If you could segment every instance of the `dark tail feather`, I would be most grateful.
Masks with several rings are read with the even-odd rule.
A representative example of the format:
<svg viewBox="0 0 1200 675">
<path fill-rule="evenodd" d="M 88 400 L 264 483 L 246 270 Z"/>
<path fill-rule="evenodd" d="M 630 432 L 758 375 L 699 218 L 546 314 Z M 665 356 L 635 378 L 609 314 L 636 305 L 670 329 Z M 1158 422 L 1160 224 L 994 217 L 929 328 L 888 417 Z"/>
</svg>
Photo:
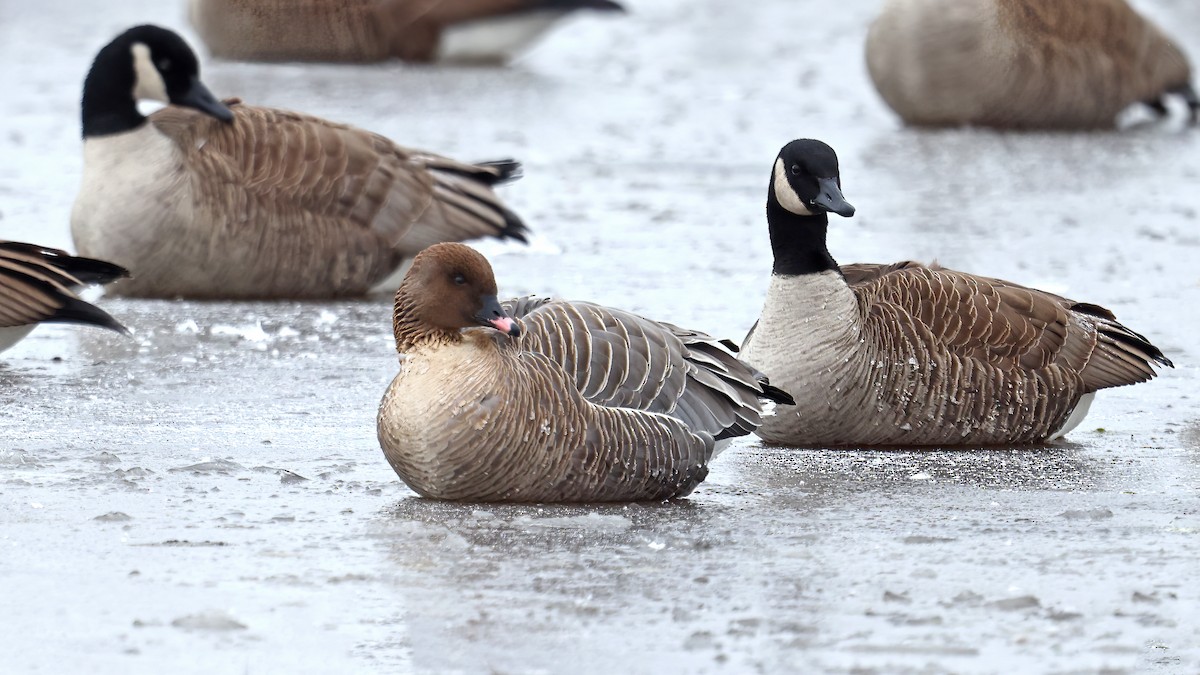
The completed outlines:
<svg viewBox="0 0 1200 675">
<path fill-rule="evenodd" d="M 764 381 L 759 381 L 763 391 L 761 397 L 772 401 L 777 404 L 794 405 L 796 404 L 794 399 L 790 394 L 783 390 L 773 386 Z"/>
<path fill-rule="evenodd" d="M 527 227 L 516 213 L 506 208 L 502 208 L 502 213 L 505 223 L 504 227 L 496 236 L 501 240 L 509 238 L 528 244 L 527 234 L 530 232 Z"/>
<path fill-rule="evenodd" d="M 80 299 L 71 297 L 66 299 L 63 307 L 55 312 L 54 316 L 45 320 L 46 323 L 71 323 L 98 326 L 129 336 L 130 332 L 108 313 L 98 307 Z"/>
<path fill-rule="evenodd" d="M 492 169 L 495 173 L 488 171 L 484 171 L 471 174 L 471 176 L 490 186 L 513 181 L 519 179 L 522 175 L 522 166 L 520 162 L 511 159 L 477 162 L 478 166 Z"/>
<path fill-rule="evenodd" d="M 1190 83 L 1186 83 L 1169 91 L 1182 97 L 1187 105 L 1189 110 L 1189 121 L 1191 125 L 1196 125 L 1200 116 L 1200 97 Z"/>
<path fill-rule="evenodd" d="M 537 4 L 545 8 L 560 10 L 565 10 L 588 9 L 600 11 L 606 11 L 625 12 L 626 10 L 622 5 L 611 0 L 540 0 Z"/>
</svg>

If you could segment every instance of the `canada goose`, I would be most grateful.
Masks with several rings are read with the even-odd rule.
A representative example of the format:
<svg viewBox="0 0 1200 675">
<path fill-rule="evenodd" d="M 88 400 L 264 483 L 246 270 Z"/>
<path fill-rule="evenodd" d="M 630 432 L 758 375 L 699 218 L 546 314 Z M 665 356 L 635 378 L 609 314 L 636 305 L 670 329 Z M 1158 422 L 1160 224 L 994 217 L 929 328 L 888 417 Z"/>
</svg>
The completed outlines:
<svg viewBox="0 0 1200 675">
<path fill-rule="evenodd" d="M 414 491 L 426 497 L 471 501 L 576 502 L 654 500 L 685 496 L 704 479 L 718 442 L 750 433 L 763 420 L 759 398 L 790 404 L 788 395 L 764 383 L 720 342 L 708 336 L 591 303 L 525 297 L 501 305 L 491 266 L 483 256 L 463 244 L 437 244 L 418 254 L 396 294 L 393 325 L 402 367 L 382 399 L 378 419 L 379 441 L 391 466 Z"/>
<path fill-rule="evenodd" d="M 872 81 L 887 104 L 908 124 L 934 126 L 977 125 L 1001 128 L 1086 129 L 1114 127 L 1118 113 L 1131 104 L 1145 102 L 1161 115 L 1168 113 L 1162 99 L 1169 94 L 1180 95 L 1189 107 L 1191 123 L 1196 123 L 1200 101 L 1192 86 L 1189 60 L 1176 44 L 1122 0 L 887 0 L 879 17 L 871 24 L 866 43 L 866 60 Z"/>
<path fill-rule="evenodd" d="M 321 298 L 362 295 L 397 269 L 403 260 L 435 242 L 485 236 L 525 240 L 525 224 L 494 195 L 491 186 L 515 176 L 520 165 L 510 161 L 469 164 L 398 146 L 380 135 L 298 113 L 217 101 L 199 80 L 196 56 L 177 34 L 157 26 L 139 26 L 124 32 L 99 52 L 85 82 L 82 105 L 84 164 L 82 184 L 71 215 L 72 234 L 80 254 L 112 260 L 132 270 L 133 278 L 112 287 L 116 294 L 151 297 L 234 298 Z M 153 99 L 173 104 L 145 118 L 137 111 L 136 99 Z"/>
<path fill-rule="evenodd" d="M 128 331 L 108 313 L 77 297 L 74 291 L 83 286 L 95 284 L 101 285 L 129 275 L 125 269 L 103 261 L 72 256 L 63 251 L 25 243 L 2 241 L 0 245 L 0 352 L 7 350 L 26 336 L 40 323 L 74 323 L 98 326 L 128 335 Z"/>
<path fill-rule="evenodd" d="M 623 11 L 622 6 L 611 0 L 308 0 L 300 4 L 289 0 L 190 0 L 190 21 L 215 56 L 232 59 L 372 62 L 395 58 L 418 62 L 447 61 L 494 63 L 508 61 L 532 43 L 558 21 L 578 10 Z"/>
<path fill-rule="evenodd" d="M 855 210 L 842 196 L 837 157 L 830 147 L 816 140 L 796 140 L 783 147 L 774 163 L 767 199 L 767 217 L 774 258 L 773 272 L 761 317 L 746 339 L 740 355 L 796 398 L 797 405 L 765 420 L 756 433 L 771 443 L 802 446 L 927 446 L 1037 443 L 1055 438 L 1079 425 L 1096 390 L 1146 381 L 1155 376 L 1151 364 L 1172 365 L 1146 338 L 1118 323 L 1109 310 L 1003 281 L 910 262 L 889 265 L 853 265 L 840 269 L 826 248 L 827 212 L 849 217 Z"/>
</svg>

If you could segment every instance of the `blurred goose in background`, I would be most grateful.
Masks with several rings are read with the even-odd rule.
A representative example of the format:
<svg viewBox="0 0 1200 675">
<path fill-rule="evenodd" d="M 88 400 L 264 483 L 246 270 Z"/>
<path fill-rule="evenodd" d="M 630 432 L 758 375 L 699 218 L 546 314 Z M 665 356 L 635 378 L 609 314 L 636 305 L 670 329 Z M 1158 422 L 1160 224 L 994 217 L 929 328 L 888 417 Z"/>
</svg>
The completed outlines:
<svg viewBox="0 0 1200 675">
<path fill-rule="evenodd" d="M 622 6 L 611 0 L 305 0 L 190 0 L 190 20 L 215 57 L 244 60 L 370 62 L 395 58 L 417 62 L 450 61 L 456 62 L 499 63 L 508 61 L 530 46 L 552 26 L 580 9 L 620 13 Z"/>
<path fill-rule="evenodd" d="M 739 361 L 723 343 L 703 334 L 594 304 L 528 297 L 500 304 L 491 265 L 481 254 L 461 244 L 437 244 L 418 255 L 396 294 L 393 326 L 402 366 L 380 404 L 377 433 L 386 458 L 405 483 L 422 496 L 464 501 L 573 502 L 656 500 L 685 496 L 707 476 L 707 464 L 721 444 L 752 432 L 764 419 L 762 399 L 788 404 L 792 399 Z"/>
<path fill-rule="evenodd" d="M 218 101 L 201 82 L 195 54 L 176 33 L 152 25 L 128 29 L 99 52 L 85 82 L 82 105 L 84 164 L 82 183 L 71 216 L 72 235 L 80 254 L 112 260 L 132 270 L 133 278 L 115 285 L 112 292 L 130 296 L 212 298 L 324 298 L 362 295 L 396 271 L 402 262 L 430 244 L 488 236 L 525 241 L 526 226 L 496 197 L 492 186 L 518 176 L 519 164 L 510 160 L 471 164 L 400 146 L 377 134 L 299 113 Z M 172 104 L 146 118 L 136 109 L 139 98 Z"/>
<path fill-rule="evenodd" d="M 103 261 L 69 255 L 63 251 L 25 243 L 0 241 L 0 352 L 7 350 L 25 337 L 40 323 L 72 323 L 97 326 L 128 335 L 128 331 L 108 313 L 76 296 L 75 291 L 87 285 L 103 285 L 129 275 L 125 269 Z"/>
<path fill-rule="evenodd" d="M 1179 95 L 1189 108 L 1191 123 L 1196 123 L 1200 102 L 1192 86 L 1189 61 L 1179 46 L 1122 0 L 886 0 L 882 12 L 870 27 L 866 44 L 866 59 L 871 78 L 886 103 L 908 124 L 931 126 L 975 125 L 1019 129 L 1089 129 L 1114 127 L 1119 112 L 1134 103 L 1146 103 L 1161 115 L 1167 115 L 1166 95 Z"/>
<path fill-rule="evenodd" d="M 775 264 L 761 317 L 744 342 L 741 355 L 794 397 L 797 405 L 766 419 L 756 433 L 769 442 L 797 446 L 924 446 L 1026 444 L 1055 439 L 1081 423 L 1096 390 L 1142 382 L 1155 376 L 1152 365 L 1173 365 L 1148 339 L 1120 324 L 1109 310 L 1000 280 L 909 262 L 887 265 L 851 265 L 840 269 L 825 247 L 829 211 L 849 218 L 855 211 L 842 196 L 837 157 L 830 147 L 816 140 L 795 140 L 784 147 L 774 161 L 766 209 Z"/>
</svg>

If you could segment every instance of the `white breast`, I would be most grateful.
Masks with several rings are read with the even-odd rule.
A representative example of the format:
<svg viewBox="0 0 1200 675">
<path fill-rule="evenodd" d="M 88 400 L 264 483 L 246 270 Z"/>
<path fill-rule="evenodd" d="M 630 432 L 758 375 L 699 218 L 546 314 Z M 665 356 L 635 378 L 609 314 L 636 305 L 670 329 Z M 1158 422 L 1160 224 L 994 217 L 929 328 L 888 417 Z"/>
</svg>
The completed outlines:
<svg viewBox="0 0 1200 675">
<path fill-rule="evenodd" d="M 171 140 L 146 123 L 134 131 L 85 139 L 83 179 L 72 210 L 71 227 L 76 247 L 81 255 L 127 262 L 139 256 L 152 255 L 155 232 L 174 225 L 190 211 L 191 203 L 181 154 Z"/>
<path fill-rule="evenodd" d="M 829 406 L 836 388 L 841 387 L 845 380 L 847 367 L 857 363 L 852 357 L 861 346 L 859 313 L 856 298 L 841 276 L 835 270 L 820 273 L 792 276 L 772 275 L 763 311 L 753 335 L 738 357 L 767 375 L 772 385 L 782 388 L 794 397 L 797 403 L 795 408 L 780 408 L 775 415 L 766 418 L 759 434 L 767 438 L 795 434 L 793 428 L 802 421 L 799 411 L 808 416 Z"/>
</svg>

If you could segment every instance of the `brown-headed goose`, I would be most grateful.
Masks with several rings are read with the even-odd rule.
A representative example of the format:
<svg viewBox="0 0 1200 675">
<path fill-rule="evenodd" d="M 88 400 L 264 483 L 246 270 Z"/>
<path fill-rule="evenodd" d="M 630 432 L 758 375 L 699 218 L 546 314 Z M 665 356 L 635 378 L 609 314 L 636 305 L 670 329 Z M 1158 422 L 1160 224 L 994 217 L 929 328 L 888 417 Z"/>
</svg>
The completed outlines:
<svg viewBox="0 0 1200 675">
<path fill-rule="evenodd" d="M 128 29 L 99 52 L 85 81 L 82 104 L 84 163 L 82 184 L 71 215 L 72 234 L 79 253 L 111 260 L 131 269 L 134 278 L 114 285 L 113 292 L 131 296 L 213 298 L 322 298 L 362 295 L 394 272 L 404 260 L 432 243 L 486 236 L 524 240 L 525 226 L 495 195 L 491 186 L 515 176 L 519 166 L 513 161 L 468 164 L 397 145 L 378 134 L 294 112 L 217 101 L 199 79 L 196 55 L 176 33 L 152 25 Z M 152 99 L 172 104 L 146 118 L 137 110 L 137 99 Z"/>
<path fill-rule="evenodd" d="M 760 381 L 761 375 L 744 365 L 720 342 L 709 336 L 590 303 L 524 297 L 501 305 L 491 267 L 483 256 L 463 244 L 438 244 L 417 255 L 396 295 L 393 327 L 402 366 L 380 404 L 377 433 L 386 458 L 405 483 L 424 497 L 469 501 L 564 502 L 658 500 L 684 496 L 704 479 L 718 443 L 749 433 L 763 421 L 761 398 L 790 404 L 788 395 Z"/>
<path fill-rule="evenodd" d="M 128 335 L 127 330 L 108 313 L 77 297 L 75 290 L 88 285 L 102 285 L 129 275 L 125 269 L 103 261 L 69 255 L 63 251 L 31 244 L 5 241 L 0 243 L 0 352 L 8 349 L 25 337 L 40 323 L 72 323 L 98 326 Z"/>
<path fill-rule="evenodd" d="M 611 0 L 308 0 L 299 3 L 292 0 L 190 0 L 190 21 L 215 56 L 232 59 L 370 62 L 395 58 L 417 62 L 439 61 L 493 63 L 508 61 L 535 42 L 549 27 L 579 10 L 622 11 L 622 6 Z"/>
<path fill-rule="evenodd" d="M 891 265 L 853 265 L 840 269 L 826 248 L 827 211 L 850 217 L 855 211 L 842 196 L 837 157 L 830 147 L 816 140 L 796 140 L 783 147 L 774 163 L 767 199 L 767 215 L 774 265 L 762 314 L 739 354 L 794 396 L 797 405 L 768 418 L 756 433 L 769 442 L 797 446 L 926 446 L 1024 444 L 1055 439 L 1080 423 L 1096 390 L 1146 381 L 1155 376 L 1152 364 L 1173 365 L 1146 338 L 1120 324 L 1109 310 L 1004 281 L 908 262 Z"/>
<path fill-rule="evenodd" d="M 1085 129 L 1114 127 L 1118 113 L 1131 104 L 1145 102 L 1161 115 L 1168 113 L 1163 100 L 1168 93 L 1181 96 L 1189 107 L 1191 122 L 1196 123 L 1200 102 L 1190 82 L 1190 64 L 1179 46 L 1122 0 L 888 0 L 870 28 L 865 48 L 869 73 L 884 101 L 906 122 L 913 125 L 946 126 L 966 124 L 1017 129 Z"/>
</svg>

